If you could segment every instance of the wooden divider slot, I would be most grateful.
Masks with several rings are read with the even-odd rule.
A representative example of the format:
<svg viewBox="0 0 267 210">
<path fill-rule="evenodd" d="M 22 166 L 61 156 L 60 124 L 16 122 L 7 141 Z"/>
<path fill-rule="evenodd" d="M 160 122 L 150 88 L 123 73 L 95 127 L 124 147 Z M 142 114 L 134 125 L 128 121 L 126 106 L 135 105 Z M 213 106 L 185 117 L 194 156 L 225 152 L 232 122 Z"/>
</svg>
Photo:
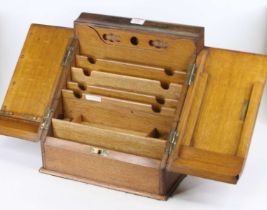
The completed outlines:
<svg viewBox="0 0 267 210">
<path fill-rule="evenodd" d="M 120 100 L 110 98 L 106 97 L 101 97 L 96 101 L 86 100 L 86 95 L 81 93 L 81 98 L 77 98 L 74 94 L 74 92 L 69 90 L 62 90 L 63 98 L 63 103 L 65 115 L 64 117 L 72 119 L 76 118 L 82 114 L 84 121 L 111 126 L 123 129 L 131 130 L 141 132 L 150 133 L 153 129 L 157 128 L 160 133 L 164 136 L 167 136 L 174 118 L 174 113 L 171 113 L 168 111 L 175 111 L 173 108 L 166 112 L 166 108 L 162 109 L 160 113 L 156 113 L 150 109 L 148 105 L 137 103 L 131 103 Z"/>
<path fill-rule="evenodd" d="M 95 125 L 75 123 L 56 119 L 53 119 L 52 122 L 54 137 L 90 145 L 94 146 L 108 149 L 142 156 L 157 159 L 161 159 L 164 153 L 166 141 L 149 137 L 145 137 L 131 133 L 125 132 L 118 130 L 114 129 Z"/>
<path fill-rule="evenodd" d="M 118 88 L 124 90 L 140 93 L 152 95 L 157 95 L 162 97 L 174 99 L 178 99 L 181 93 L 182 85 L 170 83 L 163 81 L 159 81 L 140 78 L 129 76 L 119 75 L 110 73 L 94 71 L 88 72 L 84 72 L 83 68 L 78 68 L 72 67 L 72 80 L 79 83 L 83 83 L 87 85 L 93 85 L 104 86 L 112 88 Z"/>
<path fill-rule="evenodd" d="M 80 99 L 84 103 L 88 103 L 89 107 L 91 105 L 96 105 L 96 106 L 100 104 L 103 108 L 108 107 L 108 109 L 119 109 L 124 108 L 132 110 L 134 112 L 143 112 L 159 116 L 162 116 L 173 117 L 175 113 L 175 109 L 174 108 L 162 107 L 156 105 L 152 105 L 139 102 L 135 102 L 126 100 L 103 96 L 90 94 L 85 94 L 81 92 L 77 91 L 67 90 L 62 90 L 63 96 L 66 98 L 71 98 L 75 97 L 76 99 Z"/>
<path fill-rule="evenodd" d="M 177 71 L 167 68 L 154 67 L 152 66 L 137 64 L 109 59 L 95 59 L 95 61 L 94 62 L 90 62 L 90 57 L 80 55 L 76 55 L 76 65 L 81 68 L 88 69 L 91 71 L 98 71 L 118 74 L 122 75 L 135 76 L 135 77 L 151 79 L 161 81 L 165 81 L 170 83 L 174 83 L 183 84 L 186 78 L 186 72 L 184 71 Z"/>
<path fill-rule="evenodd" d="M 88 85 L 82 83 L 72 82 L 68 82 L 67 84 L 67 88 L 74 91 L 80 91 L 84 93 L 93 94 L 121 99 L 132 101 L 139 102 L 147 104 L 155 105 L 173 108 L 176 108 L 179 100 L 166 98 L 160 96 L 154 95 L 156 96 L 139 93 L 132 92 L 119 89 L 111 88 L 102 86 Z"/>
</svg>

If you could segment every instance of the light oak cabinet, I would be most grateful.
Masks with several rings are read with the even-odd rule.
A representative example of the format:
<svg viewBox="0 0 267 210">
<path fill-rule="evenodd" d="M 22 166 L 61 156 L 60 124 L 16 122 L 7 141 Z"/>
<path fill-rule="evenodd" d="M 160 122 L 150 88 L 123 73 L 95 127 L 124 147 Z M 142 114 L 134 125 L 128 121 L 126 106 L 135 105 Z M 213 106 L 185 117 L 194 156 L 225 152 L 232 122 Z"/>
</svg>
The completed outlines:
<svg viewBox="0 0 267 210">
<path fill-rule="evenodd" d="M 236 183 L 242 171 L 247 155 L 267 73 L 267 56 L 204 47 L 204 28 L 147 21 L 83 13 L 75 22 L 74 29 L 41 25 L 32 25 L 30 29 L 0 113 L 0 133 L 6 135 L 33 141 L 41 141 L 43 164 L 41 172 L 159 199 L 166 199 L 187 174 L 229 183 Z"/>
</svg>

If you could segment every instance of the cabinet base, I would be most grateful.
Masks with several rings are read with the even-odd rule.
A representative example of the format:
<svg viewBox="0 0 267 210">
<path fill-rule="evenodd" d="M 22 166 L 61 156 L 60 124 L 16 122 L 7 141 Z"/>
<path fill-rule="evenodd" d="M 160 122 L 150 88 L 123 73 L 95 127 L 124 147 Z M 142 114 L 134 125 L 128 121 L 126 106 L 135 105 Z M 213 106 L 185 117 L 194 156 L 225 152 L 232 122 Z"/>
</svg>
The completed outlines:
<svg viewBox="0 0 267 210">
<path fill-rule="evenodd" d="M 57 172 L 41 168 L 40 171 L 41 173 L 48 174 L 54 176 L 61 177 L 67 179 L 73 180 L 85 183 L 103 187 L 110 189 L 121 191 L 137 195 L 155 199 L 165 201 L 169 198 L 176 189 L 180 183 L 186 176 L 187 175 L 182 176 L 179 176 L 175 183 L 172 187 L 168 194 L 164 195 L 147 193 L 147 192 L 136 191 L 128 188 L 120 187 L 114 185 L 101 183 L 96 181 L 78 177 L 70 175 Z"/>
</svg>

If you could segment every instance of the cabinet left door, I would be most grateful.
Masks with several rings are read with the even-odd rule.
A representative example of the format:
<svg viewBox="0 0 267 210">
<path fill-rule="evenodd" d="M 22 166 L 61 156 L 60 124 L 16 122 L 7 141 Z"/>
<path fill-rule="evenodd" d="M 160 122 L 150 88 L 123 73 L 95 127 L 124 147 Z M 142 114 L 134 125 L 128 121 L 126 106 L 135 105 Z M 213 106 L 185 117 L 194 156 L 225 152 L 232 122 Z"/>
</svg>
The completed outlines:
<svg viewBox="0 0 267 210">
<path fill-rule="evenodd" d="M 57 87 L 60 80 L 62 70 L 65 68 L 64 63 L 64 59 L 65 55 L 73 37 L 73 29 L 51 26 L 33 24 L 30 28 L 23 48 L 4 100 L 0 113 L 0 134 L 33 141 L 39 141 L 44 130 L 42 124 L 47 116 L 48 111 L 52 105 L 54 96 L 57 90 Z"/>
</svg>

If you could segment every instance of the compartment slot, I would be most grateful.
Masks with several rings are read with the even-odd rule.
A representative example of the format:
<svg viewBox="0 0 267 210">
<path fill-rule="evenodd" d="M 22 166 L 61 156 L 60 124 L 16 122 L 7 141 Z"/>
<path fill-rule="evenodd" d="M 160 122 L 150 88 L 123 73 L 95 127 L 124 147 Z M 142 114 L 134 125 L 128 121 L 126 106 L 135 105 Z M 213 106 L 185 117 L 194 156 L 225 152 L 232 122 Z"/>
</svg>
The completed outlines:
<svg viewBox="0 0 267 210">
<path fill-rule="evenodd" d="M 142 103 L 119 99 L 103 96 L 88 94 L 84 94 L 80 92 L 74 92 L 70 90 L 62 90 L 64 96 L 69 97 L 73 97 L 73 96 L 79 99 L 83 99 L 87 101 L 93 105 L 97 103 L 101 103 L 103 107 L 108 107 L 112 109 L 126 108 L 131 110 L 134 111 L 138 111 L 157 115 L 173 117 L 175 113 L 175 109 L 173 108 L 164 107 L 156 106 L 151 105 Z"/>
<path fill-rule="evenodd" d="M 86 125 L 54 119 L 52 121 L 53 132 L 55 137 L 76 142 L 82 143 L 113 150 L 151 158 L 160 159 L 163 157 L 164 151 L 166 145 L 166 141 L 152 138 L 139 136 L 126 133 L 115 130 L 109 129 L 105 129 L 98 127 Z"/>
<path fill-rule="evenodd" d="M 104 96 L 111 97 L 119 99 L 123 99 L 138 102 L 154 105 L 163 106 L 165 107 L 176 108 L 178 103 L 178 100 L 160 97 L 161 96 L 155 96 L 138 93 L 131 92 L 123 90 L 105 87 L 92 85 L 88 86 L 81 83 L 80 84 L 75 82 L 68 82 L 67 84 L 67 88 L 74 91 L 81 91 L 84 93 L 94 94 Z"/>
<path fill-rule="evenodd" d="M 124 90 L 140 93 L 152 95 L 158 95 L 167 98 L 178 99 L 181 93 L 182 85 L 181 85 L 153 80 L 146 79 L 128 76 L 120 75 L 109 73 L 94 71 L 90 72 L 86 72 L 82 69 L 73 67 L 72 70 L 72 80 L 79 83 L 83 83 L 87 85 L 92 85 L 105 86 L 113 88 L 118 88 Z"/>
<path fill-rule="evenodd" d="M 133 103 L 136 105 L 134 109 L 129 107 L 129 103 L 125 103 L 125 101 L 121 100 L 104 97 L 101 98 L 101 102 L 97 102 L 93 101 L 85 100 L 85 96 L 83 93 L 80 98 L 76 98 L 73 93 L 73 91 L 67 90 L 62 90 L 65 118 L 71 119 L 79 117 L 82 114 L 85 121 L 93 123 L 101 124 L 109 126 L 112 126 L 124 129 L 148 133 L 157 128 L 163 136 L 166 136 L 169 132 L 172 123 L 174 118 L 174 114 L 168 116 L 164 113 L 163 109 L 161 113 L 156 113 L 151 110 L 149 111 L 144 111 L 144 103 L 141 107 L 139 103 Z"/>
<path fill-rule="evenodd" d="M 82 114 L 79 116 L 74 116 L 76 117 L 71 119 L 69 118 L 64 118 L 64 121 L 68 121 L 70 122 L 77 123 L 81 124 L 86 125 L 97 127 L 103 129 L 108 129 L 115 130 L 119 132 L 122 132 L 131 134 L 135 135 L 144 136 L 144 137 L 149 136 L 147 133 L 134 131 L 130 130 L 117 128 L 112 126 L 108 126 L 100 124 L 90 122 L 86 122 L 84 119 L 83 115 Z"/>
<path fill-rule="evenodd" d="M 93 123 L 84 121 L 81 121 L 80 124 L 87 125 L 100 128 L 101 129 L 105 129 L 109 130 L 108 129 L 116 131 L 130 134 L 138 136 L 148 137 L 150 135 L 146 134 L 148 133 L 135 131 L 124 129 L 118 128 L 104 125 L 100 124 Z M 74 122 L 73 120 L 72 122 Z"/>
<path fill-rule="evenodd" d="M 156 67 L 125 62 L 108 59 L 98 59 L 100 58 L 95 59 L 95 62 L 90 62 L 90 61 L 87 56 L 77 55 L 76 56 L 76 65 L 81 68 L 88 69 L 91 71 L 98 71 L 118 74 L 122 75 L 133 76 L 141 78 L 154 79 L 152 80 L 165 81 L 171 83 L 176 83 L 183 84 L 186 78 L 186 72 L 184 71 L 175 71 L 171 69 L 165 68 Z"/>
</svg>

